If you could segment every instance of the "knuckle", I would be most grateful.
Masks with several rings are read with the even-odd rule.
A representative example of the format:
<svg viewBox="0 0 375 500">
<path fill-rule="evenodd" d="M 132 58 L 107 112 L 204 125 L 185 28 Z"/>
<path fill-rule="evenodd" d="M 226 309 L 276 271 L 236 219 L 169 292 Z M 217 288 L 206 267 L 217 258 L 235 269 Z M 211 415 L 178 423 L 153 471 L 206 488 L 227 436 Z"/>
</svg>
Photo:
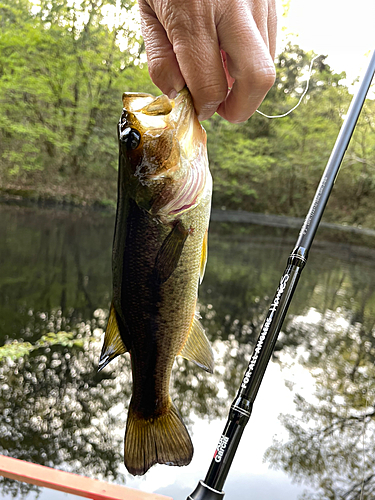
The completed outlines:
<svg viewBox="0 0 375 500">
<path fill-rule="evenodd" d="M 272 67 L 267 70 L 263 75 L 263 84 L 264 88 L 268 91 L 274 84 L 276 79 L 276 71 L 273 65 Z"/>
<path fill-rule="evenodd" d="M 249 83 L 254 90 L 256 89 L 259 93 L 267 93 L 275 82 L 276 76 L 276 71 L 274 66 L 272 63 L 263 66 L 253 71 L 249 80 Z"/>
<path fill-rule="evenodd" d="M 219 104 L 225 100 L 227 93 L 227 87 L 225 83 L 211 83 L 204 85 L 201 84 L 195 87 L 193 91 L 195 96 L 199 96 L 199 100 L 202 104 L 202 108 L 211 108 L 219 106 Z"/>
</svg>

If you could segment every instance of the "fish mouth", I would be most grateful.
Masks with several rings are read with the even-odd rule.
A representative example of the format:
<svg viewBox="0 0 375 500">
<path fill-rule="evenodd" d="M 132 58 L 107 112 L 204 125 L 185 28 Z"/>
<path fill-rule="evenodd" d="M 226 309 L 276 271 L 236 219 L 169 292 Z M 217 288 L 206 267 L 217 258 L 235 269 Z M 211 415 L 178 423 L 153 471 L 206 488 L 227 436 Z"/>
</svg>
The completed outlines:
<svg viewBox="0 0 375 500">
<path fill-rule="evenodd" d="M 183 88 L 172 102 L 173 108 L 170 114 L 170 121 L 173 122 L 175 129 L 177 138 L 180 144 L 182 154 L 186 157 L 191 159 L 196 156 L 199 144 L 206 144 L 206 135 L 204 130 L 199 121 L 196 113 L 191 95 L 187 87 Z"/>
<path fill-rule="evenodd" d="M 150 94 L 144 93 L 134 93 L 130 92 L 124 93 L 122 97 L 124 110 L 135 117 L 143 129 L 164 130 L 169 126 L 174 129 L 179 142 L 187 143 L 193 139 L 193 134 L 197 132 L 201 127 L 196 115 L 191 95 L 186 86 L 177 95 L 175 99 L 170 99 L 163 94 L 156 97 Z"/>
<path fill-rule="evenodd" d="M 195 118 L 198 123 L 191 95 L 185 86 L 178 94 L 174 100 L 172 100 L 173 106 L 172 110 L 170 114 L 170 121 L 173 122 L 176 129 L 177 136 L 180 141 L 183 139 L 186 134 L 190 135 L 192 126 Z"/>
<path fill-rule="evenodd" d="M 185 117 L 183 115 L 191 113 L 194 109 L 192 98 L 189 91 L 186 85 L 177 95 L 171 102 L 173 102 L 173 108 L 171 114 L 175 116 L 175 121 L 184 120 Z"/>
<path fill-rule="evenodd" d="M 140 111 L 152 102 L 156 97 L 151 94 L 147 93 L 131 92 L 124 92 L 122 96 L 123 105 L 124 109 L 128 112 L 135 112 Z"/>
<path fill-rule="evenodd" d="M 175 196 L 166 203 L 159 211 L 159 215 L 163 216 L 171 217 L 179 215 L 192 209 L 198 204 L 207 182 L 207 170 L 208 162 L 206 150 L 206 134 L 197 117 L 189 90 L 185 87 L 177 96 L 174 100 L 174 105 L 169 118 L 173 122 L 180 148 L 180 163 L 178 167 L 184 172 L 183 179 L 180 180 L 177 192 L 175 192 Z"/>
</svg>

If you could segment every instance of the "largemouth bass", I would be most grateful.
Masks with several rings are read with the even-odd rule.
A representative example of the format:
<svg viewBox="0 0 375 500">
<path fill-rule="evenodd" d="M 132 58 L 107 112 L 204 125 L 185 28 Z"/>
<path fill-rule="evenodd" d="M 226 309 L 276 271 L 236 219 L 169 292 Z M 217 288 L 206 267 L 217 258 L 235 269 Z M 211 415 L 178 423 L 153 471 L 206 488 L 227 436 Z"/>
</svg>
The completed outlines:
<svg viewBox="0 0 375 500">
<path fill-rule="evenodd" d="M 212 182 L 206 151 L 206 135 L 196 116 L 190 94 L 186 88 L 173 100 L 164 95 L 156 97 L 149 94 L 123 93 L 123 110 L 119 125 L 119 156 L 118 197 L 113 252 L 113 298 L 99 365 L 100 370 L 118 355 L 128 351 L 131 358 L 133 386 L 125 434 L 124 459 L 128 471 L 134 475 L 142 475 L 155 463 L 181 466 L 190 463 L 193 453 L 193 446 L 187 430 L 170 398 L 169 389 L 172 366 L 177 354 L 189 359 L 211 373 L 213 369 L 213 353 L 196 312 L 197 290 L 204 273 L 207 256 L 207 235 L 210 213 Z"/>
</svg>

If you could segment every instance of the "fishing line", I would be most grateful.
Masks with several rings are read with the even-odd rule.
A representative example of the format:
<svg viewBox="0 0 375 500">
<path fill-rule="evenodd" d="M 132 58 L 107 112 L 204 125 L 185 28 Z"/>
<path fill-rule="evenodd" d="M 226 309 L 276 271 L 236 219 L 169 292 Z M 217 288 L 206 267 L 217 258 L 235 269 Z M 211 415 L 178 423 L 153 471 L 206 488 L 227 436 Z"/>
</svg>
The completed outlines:
<svg viewBox="0 0 375 500">
<path fill-rule="evenodd" d="M 291 109 L 285 113 L 284 114 L 271 116 L 264 113 L 258 110 L 255 111 L 266 118 L 274 119 L 272 118 L 280 118 L 284 117 L 288 115 L 292 112 L 301 104 L 302 100 L 308 91 L 311 77 L 313 64 L 314 62 L 321 55 L 316 55 L 311 61 L 309 69 L 308 77 L 306 85 L 306 87 L 297 104 Z"/>
</svg>

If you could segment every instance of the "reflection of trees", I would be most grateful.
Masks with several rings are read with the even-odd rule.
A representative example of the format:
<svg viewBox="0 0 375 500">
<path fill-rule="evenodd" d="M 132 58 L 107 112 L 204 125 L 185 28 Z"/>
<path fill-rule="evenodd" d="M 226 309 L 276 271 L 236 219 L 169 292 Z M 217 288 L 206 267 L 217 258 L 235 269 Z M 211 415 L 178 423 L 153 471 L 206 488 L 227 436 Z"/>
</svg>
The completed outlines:
<svg viewBox="0 0 375 500">
<path fill-rule="evenodd" d="M 314 487 L 315 493 L 306 495 L 306 499 L 328 499 L 362 500 L 374 498 L 375 494 L 375 283 L 374 268 L 353 266 L 347 270 L 329 272 L 329 282 L 336 293 L 333 297 L 321 292 L 316 301 L 322 301 L 319 310 L 313 309 L 305 316 L 297 317 L 289 324 L 288 329 L 292 339 L 299 338 L 306 354 L 299 359 L 314 374 L 317 389 L 314 402 L 309 402 L 298 393 L 295 399 L 297 416 L 283 415 L 281 419 L 289 434 L 288 443 L 277 442 L 268 450 L 266 456 L 274 467 L 281 468 L 298 481 L 308 480 Z M 289 347 L 296 342 L 289 344 L 286 335 L 283 339 Z M 331 278 L 336 273 L 336 279 Z"/>
<path fill-rule="evenodd" d="M 0 364 L 0 453 L 24 460 L 92 476 L 120 480 L 125 480 L 118 469 L 123 460 L 123 440 L 128 402 L 131 394 L 131 373 L 128 355 L 119 357 L 106 369 L 97 374 L 97 365 L 101 346 L 100 342 L 108 311 L 97 310 L 90 321 L 68 325 L 76 338 L 84 340 L 81 348 L 77 342 L 71 347 L 55 345 L 34 350 L 30 354 L 12 361 L 7 359 Z M 179 358 L 174 369 L 171 393 L 185 421 L 190 422 L 189 416 L 192 411 L 200 417 L 212 418 L 223 414 L 227 407 L 226 397 L 217 398 L 219 375 L 208 376 L 194 365 Z M 38 333 L 50 330 L 57 331 L 61 325 L 61 311 L 54 311 L 48 314 L 33 315 L 33 326 Z M 3 491 L 19 496 L 33 488 L 3 478 Z M 29 338 L 35 338 L 36 334 L 28 324 Z"/>
<path fill-rule="evenodd" d="M 209 257 L 205 279 L 199 292 L 201 314 L 203 323 L 211 339 L 225 345 L 226 349 L 221 362 L 225 369 L 220 367 L 222 379 L 230 397 L 234 396 L 246 368 L 252 349 L 260 330 L 270 303 L 271 297 L 275 291 L 284 268 L 290 251 L 295 241 L 293 231 L 282 229 L 261 228 L 257 226 L 228 225 L 224 224 L 219 225 L 213 224 L 209 240 Z M 315 288 L 319 286 L 333 267 L 331 261 L 319 257 L 316 261 L 312 260 L 312 269 L 307 268 L 296 295 L 291 307 L 291 312 L 305 309 L 310 300 Z M 285 342 L 277 342 L 275 356 L 285 347 Z M 288 345 L 301 343 L 301 339 L 288 337 Z M 317 274 L 314 265 L 320 267 L 321 275 Z"/>
<path fill-rule="evenodd" d="M 71 348 L 56 345 L 51 348 L 42 348 L 25 357 L 12 361 L 5 361 L 0 366 L 0 375 L 2 382 L 0 389 L 0 452 L 20 459 L 91 475 L 119 478 L 118 465 L 121 461 L 122 443 L 122 435 L 115 432 L 118 426 L 118 416 L 110 409 L 119 403 L 123 403 L 129 397 L 130 387 L 128 378 L 119 385 L 113 372 L 96 373 L 97 358 L 100 347 L 99 342 L 89 342 L 85 340 L 82 348 L 75 346 Z M 80 325 L 78 336 L 92 337 L 92 328 L 98 321 L 94 319 L 89 323 Z M 8 488 L 15 493 L 18 491 L 18 483 L 6 481 Z M 127 359 L 122 359 L 119 364 L 127 365 Z"/>
<path fill-rule="evenodd" d="M 86 214 L 60 211 L 25 209 L 2 209 L 0 217 L 0 260 L 2 272 L 0 274 L 0 342 L 4 342 L 6 337 L 18 336 L 30 320 L 29 311 L 46 311 L 56 308 L 63 309 L 62 318 L 90 318 L 97 307 L 107 307 L 110 301 L 111 265 L 111 248 L 113 228 L 113 217 L 103 217 L 94 212 Z"/>
<path fill-rule="evenodd" d="M 22 340 L 34 344 L 45 334 L 64 330 L 84 339 L 84 345 L 43 347 L 22 358 L 0 363 L 0 452 L 19 458 L 91 475 L 120 479 L 118 468 L 122 461 L 124 428 L 131 387 L 128 355 L 119 357 L 99 374 L 95 373 L 101 342 L 88 342 L 90 338 L 99 337 L 105 325 L 110 299 L 110 265 L 113 219 L 93 214 L 7 209 L 0 217 L 0 260 L 2 267 L 0 278 L 0 341 Z M 322 498 L 338 498 L 336 478 L 348 490 L 356 484 L 354 477 L 364 471 L 369 479 L 374 451 L 371 447 L 374 402 L 371 394 L 375 346 L 373 337 L 375 312 L 373 252 L 348 245 L 336 245 L 316 242 L 294 298 L 275 356 L 302 345 L 309 354 L 303 363 L 316 374 L 319 389 L 317 404 L 297 398 L 299 418 L 282 417 L 292 436 L 287 446 L 275 445 L 268 457 L 299 479 L 306 477 L 321 486 Z M 209 256 L 206 275 L 198 293 L 202 321 L 216 352 L 216 367 L 211 376 L 179 357 L 173 369 L 171 394 L 185 421 L 190 425 L 193 413 L 200 418 L 223 417 L 239 384 L 261 325 L 295 239 L 296 231 L 213 223 L 209 239 Z M 366 425 L 366 468 L 361 470 L 361 441 Z M 306 324 L 306 316 L 310 306 L 315 309 L 319 321 Z M 23 491 L 17 483 L 5 482 L 17 495 Z M 316 423 L 313 431 L 304 420 Z M 373 480 L 368 479 L 368 492 Z"/>
<path fill-rule="evenodd" d="M 283 246 L 283 231 L 276 242 L 267 236 L 267 230 L 259 231 L 259 228 L 253 226 L 242 231 L 239 225 L 236 232 L 233 227 L 214 224 L 209 239 L 209 256 L 205 278 L 199 291 L 200 309 L 203 324 L 210 338 L 220 349 L 221 360 L 218 369 L 229 395 L 233 397 L 243 374 L 269 304 L 269 295 L 276 287 L 286 258 L 280 250 Z"/>
</svg>

